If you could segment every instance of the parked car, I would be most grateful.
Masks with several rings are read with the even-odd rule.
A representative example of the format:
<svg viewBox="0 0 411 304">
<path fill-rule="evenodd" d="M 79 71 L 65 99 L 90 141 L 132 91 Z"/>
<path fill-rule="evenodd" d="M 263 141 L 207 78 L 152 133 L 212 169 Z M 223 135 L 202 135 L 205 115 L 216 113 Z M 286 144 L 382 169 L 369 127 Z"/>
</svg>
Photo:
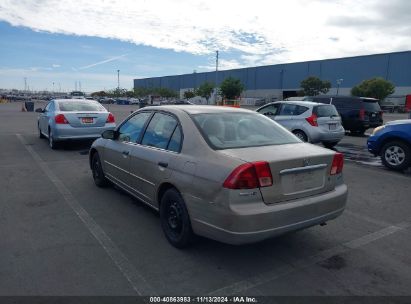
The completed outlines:
<svg viewBox="0 0 411 304">
<path fill-rule="evenodd" d="M 346 206 L 347 188 L 342 179 L 343 155 L 334 151 L 304 143 L 287 130 L 271 120 L 252 111 L 225 107 L 180 105 L 149 107 L 134 112 L 113 131 L 106 131 L 92 145 L 89 155 L 90 165 L 95 184 L 100 187 L 113 183 L 159 212 L 161 225 L 167 239 L 173 246 L 181 248 L 188 245 L 195 234 L 231 244 L 240 244 L 254 242 L 292 231 L 323 223 L 340 215 Z"/>
<path fill-rule="evenodd" d="M 140 100 L 137 98 L 129 98 L 129 104 L 140 104 Z"/>
<path fill-rule="evenodd" d="M 125 98 L 118 98 L 114 101 L 119 105 L 129 105 L 130 103 L 129 99 Z"/>
<path fill-rule="evenodd" d="M 383 125 L 383 113 L 379 105 L 379 101 L 377 99 L 361 97 L 345 96 L 331 96 L 321 95 L 312 97 L 312 101 L 327 104 L 333 104 L 336 108 L 341 117 L 344 128 L 352 133 L 363 134 L 369 128 L 374 128 Z"/>
<path fill-rule="evenodd" d="M 389 122 L 383 126 L 378 127 L 374 129 L 372 136 L 369 137 L 367 141 L 367 146 L 369 151 L 376 156 L 380 156 L 383 164 L 390 169 L 401 171 L 411 166 L 411 119 L 399 120 Z"/>
<path fill-rule="evenodd" d="M 326 148 L 332 148 L 344 137 L 345 131 L 341 124 L 341 119 L 337 111 L 333 105 L 328 105 L 305 101 L 277 101 L 264 106 L 255 111 L 270 118 L 288 129 L 304 142 L 316 143 L 321 142 Z"/>
<path fill-rule="evenodd" d="M 53 149 L 57 148 L 59 143 L 66 140 L 93 139 L 100 137 L 103 132 L 107 130 L 112 130 L 116 127 L 114 115 L 109 112 L 100 104 L 96 101 L 81 99 L 56 99 L 49 102 L 44 109 L 39 108 L 35 111 L 39 113 L 38 122 L 38 130 L 40 138 L 48 138 L 49 142 L 49 146 Z"/>
<path fill-rule="evenodd" d="M 187 100 L 176 100 L 168 102 L 169 105 L 195 105 L 195 104 Z"/>
<path fill-rule="evenodd" d="M 115 102 L 116 101 L 112 98 L 103 97 L 105 98 L 100 98 L 99 101 L 101 104 L 114 104 Z"/>
<path fill-rule="evenodd" d="M 262 106 L 266 104 L 266 102 L 267 104 L 266 99 L 257 99 L 256 101 L 255 99 L 254 106 Z"/>
</svg>

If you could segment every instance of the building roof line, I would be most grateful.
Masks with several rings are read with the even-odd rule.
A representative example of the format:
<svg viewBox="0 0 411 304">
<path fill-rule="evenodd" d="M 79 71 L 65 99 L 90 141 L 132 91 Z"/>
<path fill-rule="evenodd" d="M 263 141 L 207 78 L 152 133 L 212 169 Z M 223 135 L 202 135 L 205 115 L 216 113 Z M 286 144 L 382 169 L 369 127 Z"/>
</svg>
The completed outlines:
<svg viewBox="0 0 411 304">
<path fill-rule="evenodd" d="M 302 61 L 282 63 L 268 65 L 254 66 L 232 69 L 223 70 L 219 70 L 219 72 L 230 72 L 247 69 L 252 68 L 272 67 L 276 66 L 279 67 L 287 65 L 298 64 L 311 63 L 315 63 L 313 62 L 319 63 L 329 61 L 347 59 L 351 59 L 369 57 L 393 55 L 407 53 L 411 53 L 411 49 L 406 51 L 401 51 L 386 53 L 380 53 L 364 55 L 359 55 L 347 57 L 343 57 L 324 59 L 316 60 Z M 141 78 L 136 78 L 132 80 L 139 80 L 152 79 L 170 77 L 183 76 L 196 74 L 200 74 L 215 73 L 212 69 L 211 71 L 199 72 L 194 73 L 190 73 L 171 75 L 160 76 Z"/>
</svg>

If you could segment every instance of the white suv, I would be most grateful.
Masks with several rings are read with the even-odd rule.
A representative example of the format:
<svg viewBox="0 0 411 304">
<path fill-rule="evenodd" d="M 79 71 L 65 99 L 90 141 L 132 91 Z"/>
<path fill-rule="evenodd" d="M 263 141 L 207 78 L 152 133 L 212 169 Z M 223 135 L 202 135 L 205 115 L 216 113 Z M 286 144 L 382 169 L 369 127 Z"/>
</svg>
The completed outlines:
<svg viewBox="0 0 411 304">
<path fill-rule="evenodd" d="M 325 147 L 330 148 L 334 147 L 345 135 L 345 131 L 341 123 L 341 118 L 333 105 L 304 101 L 278 101 L 263 106 L 255 111 L 272 119 L 292 132 L 303 141 L 313 143 L 321 142 Z"/>
</svg>

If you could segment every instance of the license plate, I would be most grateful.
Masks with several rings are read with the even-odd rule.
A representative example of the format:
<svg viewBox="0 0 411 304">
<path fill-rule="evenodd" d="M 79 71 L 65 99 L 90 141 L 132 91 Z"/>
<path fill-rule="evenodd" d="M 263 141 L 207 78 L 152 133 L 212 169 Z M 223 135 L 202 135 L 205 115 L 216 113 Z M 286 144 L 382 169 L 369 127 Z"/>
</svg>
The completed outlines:
<svg viewBox="0 0 411 304">
<path fill-rule="evenodd" d="M 93 118 L 89 117 L 86 117 L 82 118 L 82 123 L 84 123 L 88 124 L 93 123 Z"/>
<path fill-rule="evenodd" d="M 282 176 L 281 181 L 283 192 L 286 195 L 315 190 L 324 187 L 324 178 L 325 172 L 322 168 L 322 170 L 315 170 L 301 173 L 291 174 L 286 175 Z"/>
<path fill-rule="evenodd" d="M 329 124 L 329 130 L 336 130 L 337 126 L 337 124 Z"/>
<path fill-rule="evenodd" d="M 372 112 L 371 117 L 376 117 L 376 115 L 377 114 L 373 113 Z"/>
</svg>

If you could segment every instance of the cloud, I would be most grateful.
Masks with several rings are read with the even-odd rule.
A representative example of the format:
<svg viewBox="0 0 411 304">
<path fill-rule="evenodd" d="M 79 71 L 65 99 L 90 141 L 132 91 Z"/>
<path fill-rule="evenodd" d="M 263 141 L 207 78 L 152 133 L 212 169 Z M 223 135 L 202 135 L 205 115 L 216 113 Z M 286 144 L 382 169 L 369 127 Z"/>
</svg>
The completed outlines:
<svg viewBox="0 0 411 304">
<path fill-rule="evenodd" d="M 411 1 L 405 0 L 347 0 L 343 1 L 337 0 L 295 0 L 271 1 L 267 0 L 241 1 L 228 0 L 224 1 L 178 0 L 137 1 L 129 0 L 106 1 L 94 0 L 36 0 L 26 1 L 2 0 L 0 4 L 0 19 L 16 26 L 24 26 L 39 31 L 116 39 L 142 45 L 194 54 L 210 54 L 218 49 L 223 52 L 232 52 L 238 54 L 238 58 L 221 61 L 222 67 L 237 67 L 250 64 L 257 65 L 295 61 L 301 61 L 411 49 L 409 13 L 411 9 Z M 78 69 L 86 69 L 105 63 L 104 60 Z"/>
<path fill-rule="evenodd" d="M 58 68 L 62 66 L 59 64 L 52 64 L 53 69 L 54 68 Z"/>
<path fill-rule="evenodd" d="M 34 72 L 41 71 L 49 71 L 53 69 L 50 67 L 30 67 L 29 70 Z"/>
<path fill-rule="evenodd" d="M 243 65 L 238 61 L 234 59 L 228 60 L 222 59 L 220 60 L 219 61 L 219 70 L 235 69 L 243 67 Z M 201 65 L 197 68 L 204 70 L 206 70 L 210 71 L 215 70 L 216 67 L 214 62 L 214 64 L 204 65 L 205 66 Z"/>
</svg>

